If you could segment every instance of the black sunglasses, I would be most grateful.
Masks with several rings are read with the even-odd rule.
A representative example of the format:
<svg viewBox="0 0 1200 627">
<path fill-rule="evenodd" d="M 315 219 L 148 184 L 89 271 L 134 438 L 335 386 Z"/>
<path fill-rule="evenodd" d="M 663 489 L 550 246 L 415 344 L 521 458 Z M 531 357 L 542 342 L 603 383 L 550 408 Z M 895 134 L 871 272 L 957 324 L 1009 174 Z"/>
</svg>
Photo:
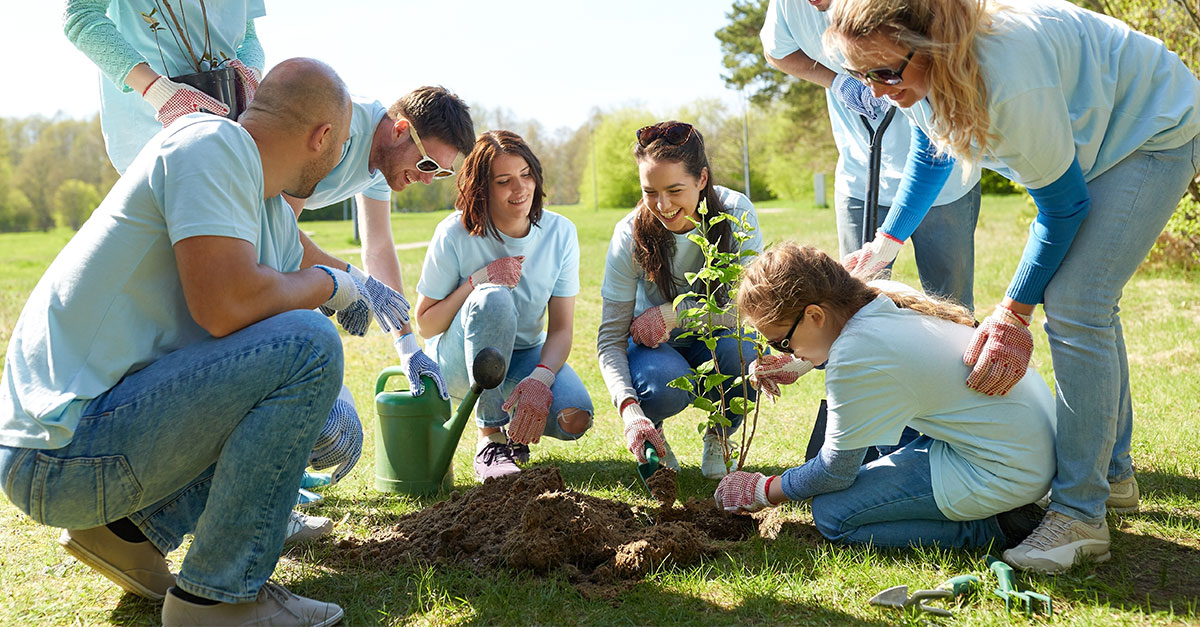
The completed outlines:
<svg viewBox="0 0 1200 627">
<path fill-rule="evenodd" d="M 903 82 L 902 74 L 915 53 L 915 49 L 910 51 L 897 69 L 883 68 L 872 69 L 865 72 L 860 72 L 843 66 L 843 69 L 851 76 L 865 83 L 870 82 L 886 85 L 897 85 Z"/>
<path fill-rule="evenodd" d="M 795 320 L 785 335 L 779 340 L 768 340 L 767 344 L 771 348 L 782 353 L 793 354 L 793 351 L 790 345 L 790 339 L 796 328 L 804 317 L 808 304 L 805 307 L 801 308 L 800 313 Z"/>
<path fill-rule="evenodd" d="M 661 138 L 673 145 L 682 145 L 688 141 L 695 130 L 693 126 L 687 123 L 677 122 L 665 125 L 661 123 L 643 127 L 636 132 L 636 137 L 640 146 L 644 148 L 656 140 Z"/>
</svg>

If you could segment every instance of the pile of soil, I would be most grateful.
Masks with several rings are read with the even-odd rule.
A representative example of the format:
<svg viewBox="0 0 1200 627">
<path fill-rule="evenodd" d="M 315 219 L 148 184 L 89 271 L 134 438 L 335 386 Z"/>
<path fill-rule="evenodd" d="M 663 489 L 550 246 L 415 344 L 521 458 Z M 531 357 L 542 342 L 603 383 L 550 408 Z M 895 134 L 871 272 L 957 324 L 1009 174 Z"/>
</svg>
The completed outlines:
<svg viewBox="0 0 1200 627">
<path fill-rule="evenodd" d="M 643 577 L 652 568 L 663 562 L 685 565 L 720 550 L 727 542 L 744 539 L 756 531 L 755 518 L 726 513 L 709 500 L 692 500 L 681 507 L 662 507 L 654 516 L 638 507 L 567 490 L 557 468 L 543 467 L 488 481 L 463 493 L 452 493 L 449 499 L 400 519 L 393 527 L 369 539 L 347 539 L 340 543 L 345 558 L 385 569 L 412 562 L 461 564 L 480 571 L 503 567 L 523 569 L 543 574 L 559 569 L 588 597 L 611 597 Z"/>
<path fill-rule="evenodd" d="M 661 507 L 671 507 L 675 502 L 677 498 L 676 471 L 666 466 L 662 466 L 651 475 L 646 481 L 647 487 L 653 498 L 658 501 Z"/>
</svg>

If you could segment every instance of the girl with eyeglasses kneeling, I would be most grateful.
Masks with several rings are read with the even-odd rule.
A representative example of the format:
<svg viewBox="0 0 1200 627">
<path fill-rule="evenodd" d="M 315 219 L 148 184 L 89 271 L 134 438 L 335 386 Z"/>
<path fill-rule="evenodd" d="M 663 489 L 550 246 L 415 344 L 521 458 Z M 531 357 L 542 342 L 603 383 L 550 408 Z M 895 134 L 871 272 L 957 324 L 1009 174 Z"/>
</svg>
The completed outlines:
<svg viewBox="0 0 1200 627">
<path fill-rule="evenodd" d="M 1054 472 L 1055 402 L 1044 380 L 1029 367 L 1008 395 L 982 396 L 960 384 L 969 369 L 961 358 L 974 332 L 974 320 L 964 307 L 929 298 L 895 281 L 865 284 L 821 250 L 788 242 L 768 250 L 747 269 L 736 298 L 743 317 L 775 345 L 785 345 L 797 358 L 824 365 L 829 416 L 823 445 L 817 457 L 776 477 L 740 470 L 721 480 L 714 497 L 727 510 L 755 511 L 791 500 L 810 499 L 816 529 L 834 542 L 892 547 L 932 545 L 947 547 L 1017 546 L 1040 522 L 1044 511 L 1033 502 L 1047 493 Z M 907 426 L 923 434 L 893 453 L 860 467 L 869 446 L 896 445 Z"/>
<path fill-rule="evenodd" d="M 493 346 L 506 359 L 507 375 L 500 387 L 482 392 L 476 404 L 476 421 L 481 433 L 473 468 L 479 480 L 516 473 L 530 455 L 529 444 L 538 442 L 543 435 L 567 441 L 579 438 L 591 426 L 593 407 L 585 386 L 566 361 L 572 346 L 575 296 L 579 293 L 579 248 L 575 226 L 564 216 L 543 209 L 543 176 L 540 162 L 522 138 L 509 131 L 490 131 L 480 135 L 459 174 L 457 210 L 438 224 L 428 248 L 418 286 L 417 319 L 420 332 L 428 339 L 452 395 L 462 398 L 471 385 L 470 365 L 481 350 Z"/>
<path fill-rule="evenodd" d="M 763 241 L 754 207 L 743 194 L 713 184 L 701 133 L 689 124 L 669 120 L 639 129 L 634 149 L 643 196 L 635 208 L 616 225 L 608 250 L 602 289 L 602 318 L 597 340 L 601 371 L 614 404 L 623 419 L 627 448 L 643 463 L 648 442 L 667 466 L 678 470 L 679 464 L 663 436 L 662 421 L 688 407 L 694 395 L 667 384 L 714 357 L 711 351 L 695 336 L 680 338 L 678 314 L 697 305 L 691 298 L 673 307 L 677 294 L 704 289 L 688 285 L 684 275 L 699 271 L 706 262 L 699 246 L 688 238 L 701 232 L 695 224 L 708 221 L 707 236 L 722 252 L 747 251 L 746 261 L 761 250 Z M 724 317 L 715 350 L 718 371 L 736 378 L 757 356 L 751 343 L 735 338 L 736 317 Z M 711 429 L 703 435 L 702 474 L 716 480 L 727 473 L 718 433 Z M 749 239 L 738 244 L 729 221 L 711 222 L 717 215 L 734 214 L 752 227 Z M 706 395 L 715 402 L 722 393 L 726 401 L 742 395 L 743 385 L 733 385 L 731 380 Z M 738 428 L 743 416 L 726 410 L 731 426 L 724 429 L 728 435 Z M 718 290 L 716 299 L 728 302 L 728 294 Z"/>
</svg>

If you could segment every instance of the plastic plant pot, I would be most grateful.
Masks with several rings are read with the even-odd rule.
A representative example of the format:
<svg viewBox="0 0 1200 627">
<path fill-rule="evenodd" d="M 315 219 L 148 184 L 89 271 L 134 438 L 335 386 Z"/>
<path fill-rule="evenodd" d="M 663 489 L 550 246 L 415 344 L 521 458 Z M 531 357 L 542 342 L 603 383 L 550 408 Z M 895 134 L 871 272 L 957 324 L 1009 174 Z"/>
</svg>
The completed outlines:
<svg viewBox="0 0 1200 627">
<path fill-rule="evenodd" d="M 213 70 L 173 77 L 170 80 L 191 86 L 210 96 L 228 106 L 229 112 L 225 117 L 236 120 L 244 108 L 245 104 L 238 94 L 236 71 L 231 68 L 222 68 Z"/>
</svg>

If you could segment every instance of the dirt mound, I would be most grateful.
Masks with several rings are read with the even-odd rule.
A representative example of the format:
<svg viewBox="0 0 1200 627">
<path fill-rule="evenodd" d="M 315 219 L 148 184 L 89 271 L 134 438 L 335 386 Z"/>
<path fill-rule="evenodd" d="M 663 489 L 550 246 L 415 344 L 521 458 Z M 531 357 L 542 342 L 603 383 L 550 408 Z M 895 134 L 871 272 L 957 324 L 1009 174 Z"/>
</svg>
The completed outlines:
<svg viewBox="0 0 1200 627">
<path fill-rule="evenodd" d="M 481 570 L 507 566 L 543 574 L 559 568 L 585 595 L 611 597 L 662 563 L 689 564 L 720 549 L 726 541 L 744 539 L 756 531 L 756 522 L 748 516 L 731 515 L 719 510 L 711 500 L 692 500 L 681 507 L 660 509 L 656 518 L 638 507 L 567 490 L 556 467 L 530 469 L 510 476 L 492 480 L 399 520 L 395 526 L 367 540 L 351 539 L 340 542 L 343 558 L 387 568 L 411 561 L 453 563 Z"/>
<path fill-rule="evenodd" d="M 664 466 L 654 472 L 646 481 L 647 487 L 653 498 L 658 501 L 661 507 L 671 507 L 675 502 L 677 498 L 676 471 L 668 467 Z"/>
</svg>

